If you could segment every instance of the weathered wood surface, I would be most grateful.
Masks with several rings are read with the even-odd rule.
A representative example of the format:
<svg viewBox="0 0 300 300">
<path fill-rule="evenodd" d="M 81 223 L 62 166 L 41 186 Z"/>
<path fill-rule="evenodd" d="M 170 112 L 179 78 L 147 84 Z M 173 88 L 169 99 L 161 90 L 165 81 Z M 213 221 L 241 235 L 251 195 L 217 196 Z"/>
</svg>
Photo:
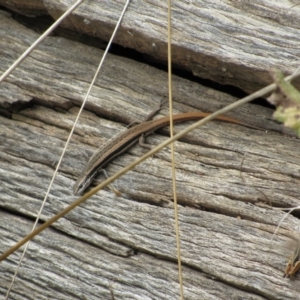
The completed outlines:
<svg viewBox="0 0 300 300">
<path fill-rule="evenodd" d="M 188 135 L 183 141 L 176 143 L 178 191 L 184 286 L 186 299 L 298 299 L 300 288 L 298 283 L 299 277 L 294 280 L 282 279 L 288 256 L 292 253 L 282 247 L 298 226 L 298 219 L 292 216 L 287 218 L 278 238 L 271 244 L 272 234 L 283 213 L 271 207 L 257 205 L 268 200 L 274 207 L 299 205 L 299 140 L 290 132 L 280 133 L 281 127 L 271 120 L 271 110 L 253 105 L 248 105 L 235 111 L 231 115 L 247 123 L 267 129 L 261 131 L 228 124 L 214 122 Z M 123 195 L 117 199 L 109 190 L 103 191 L 55 224 L 55 228 L 46 231 L 32 243 L 13 289 L 11 299 L 109 299 L 109 284 L 113 288 L 116 299 L 177 299 L 179 294 L 178 289 L 169 156 L 169 151 L 165 150 L 118 180 L 116 184 Z M 65 141 L 102 51 L 57 37 L 49 37 L 0 87 L 1 102 L 0 135 L 1 158 L 0 173 L 1 186 L 0 247 L 1 253 L 27 233 L 32 225 L 32 219 L 39 209 Z M 94 150 L 134 120 L 140 120 L 155 107 L 162 96 L 166 96 L 166 74 L 143 64 L 110 55 L 92 92 L 87 109 L 83 114 L 42 215 L 42 221 L 47 219 L 75 199 L 71 191 L 78 174 Z M 236 99 L 232 97 L 174 76 L 174 103 L 176 111 L 189 111 L 194 110 L 213 111 Z M 1 13 L 0 24 L 0 67 L 2 72 L 39 36 Z M 0 294 L 5 294 L 19 253 L 0 263 Z M 111 174 L 145 152 L 137 146 L 110 164 L 107 171 Z M 160 133 L 148 138 L 148 143 L 157 144 L 165 138 Z"/>
<path fill-rule="evenodd" d="M 248 92 L 252 92 L 270 83 L 269 69 L 275 67 L 287 73 L 292 73 L 299 65 L 299 28 L 300 6 L 294 1 L 285 0 L 279 1 L 264 0 L 244 1 L 213 0 L 209 1 L 182 1 L 178 0 L 172 2 L 172 20 L 173 58 L 174 64 L 200 77 L 224 84 L 234 85 Z M 114 42 L 127 48 L 131 48 L 148 55 L 159 61 L 166 61 L 167 7 L 167 2 L 158 0 L 132 0 Z M 108 40 L 123 8 L 125 1 L 106 1 L 86 1 L 77 8 L 73 15 L 63 22 L 64 27 Z M 29 15 L 49 14 L 56 20 L 76 1 L 70 0 L 52 1 L 46 0 L 31 4 L 21 0 L 11 2 L 4 0 L 0 0 L 1 4 L 22 13 Z M 30 5 L 34 8 L 30 12 Z"/>
</svg>

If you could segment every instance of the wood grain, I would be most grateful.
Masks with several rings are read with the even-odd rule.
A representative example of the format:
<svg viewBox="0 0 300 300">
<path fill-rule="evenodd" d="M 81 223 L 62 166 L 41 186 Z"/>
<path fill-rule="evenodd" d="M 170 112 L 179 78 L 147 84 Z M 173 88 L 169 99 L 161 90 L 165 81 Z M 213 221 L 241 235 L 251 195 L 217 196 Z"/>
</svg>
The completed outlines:
<svg viewBox="0 0 300 300">
<path fill-rule="evenodd" d="M 271 82 L 269 68 L 278 68 L 287 74 L 294 72 L 299 65 L 299 26 L 298 21 L 300 12 L 300 8 L 296 1 L 271 1 L 267 0 L 241 1 L 214 0 L 206 1 L 172 1 L 172 23 L 173 63 L 180 68 L 191 71 L 194 75 L 224 84 L 234 85 L 248 92 L 253 92 Z M 134 49 L 151 57 L 157 61 L 166 62 L 167 54 L 167 2 L 155 0 L 136 1 L 132 0 L 114 42 L 124 47 Z M 62 23 L 63 27 L 108 41 L 121 12 L 125 1 L 89 1 L 81 4 L 71 16 Z M 54 1 L 45 0 L 32 4 L 33 9 L 31 13 L 23 1 L 13 1 L 12 5 L 8 1 L 0 0 L 0 4 L 19 12 L 24 10 L 24 14 L 31 15 L 49 14 L 55 19 L 59 18 L 74 2 L 68 0 Z"/>
<path fill-rule="evenodd" d="M 260 131 L 225 123 L 213 122 L 193 132 L 175 145 L 177 170 L 180 230 L 185 298 L 193 299 L 298 299 L 299 292 L 298 275 L 294 280 L 282 279 L 288 256 L 293 252 L 282 247 L 293 235 L 298 225 L 298 219 L 291 215 L 285 220 L 277 238 L 271 243 L 272 235 L 283 213 L 275 208 L 299 205 L 299 141 L 291 131 L 284 130 L 271 119 L 272 110 L 254 105 L 247 105 L 233 112 L 230 116 L 266 130 Z M 35 239 L 30 246 L 12 293 L 12 299 L 109 299 L 109 285 L 113 288 L 116 299 L 175 299 L 179 296 L 171 185 L 169 150 L 165 150 L 116 181 L 116 185 L 123 194 L 118 199 L 108 190 L 102 191 Z M 38 210 L 72 124 L 102 52 L 97 49 L 58 37 L 50 37 L 26 59 L 0 87 L 0 157 L 0 215 L 1 253 L 27 233 Z M 167 93 L 167 76 L 164 72 L 132 60 L 109 55 L 76 130 L 42 215 L 44 221 L 74 200 L 72 188 L 77 176 L 92 153 L 101 145 L 133 121 L 142 120 Z M 179 77 L 174 76 L 174 99 L 175 113 L 195 110 L 212 111 L 237 99 L 233 97 Z M 0 67 L 2 72 L 38 35 L 2 13 L 0 20 Z M 0 294 L 5 295 L 20 252 L 0 263 Z M 136 146 L 110 164 L 107 169 L 110 175 L 146 151 Z M 146 139 L 149 143 L 155 145 L 166 138 L 167 128 Z M 187 125 L 181 124 L 176 131 Z"/>
</svg>

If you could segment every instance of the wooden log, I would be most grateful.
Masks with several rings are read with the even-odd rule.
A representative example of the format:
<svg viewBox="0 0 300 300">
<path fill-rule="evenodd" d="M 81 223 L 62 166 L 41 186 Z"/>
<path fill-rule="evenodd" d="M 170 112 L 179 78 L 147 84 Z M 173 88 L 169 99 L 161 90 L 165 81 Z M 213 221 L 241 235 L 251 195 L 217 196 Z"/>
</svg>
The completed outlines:
<svg viewBox="0 0 300 300">
<path fill-rule="evenodd" d="M 247 92 L 253 92 L 272 82 L 269 73 L 270 68 L 278 68 L 288 74 L 294 72 L 299 65 L 299 25 L 295 20 L 299 19 L 299 7 L 290 1 L 271 1 L 267 0 L 241 1 L 228 1 L 213 0 L 209 1 L 172 1 L 172 32 L 173 62 L 175 66 L 187 70 L 200 77 L 224 84 L 236 86 Z M 167 2 L 157 0 L 131 1 L 114 42 L 124 47 L 134 49 L 151 57 L 157 61 L 166 62 L 167 56 Z M 89 35 L 95 36 L 107 41 L 110 37 L 124 5 L 125 1 L 108 1 L 94 2 L 83 2 L 71 16 L 61 24 L 65 27 Z M 33 4 L 33 11 L 37 14 L 46 13 L 57 19 L 74 3 L 67 0 L 55 1 L 44 0 Z M 15 10 L 22 11 L 28 15 L 29 10 L 22 1 L 15 0 L 12 4 L 4 0 L 0 0 L 0 4 Z"/>
<path fill-rule="evenodd" d="M 290 131 L 284 131 L 271 118 L 272 110 L 254 105 L 247 105 L 233 112 L 231 116 L 266 130 L 262 131 L 234 125 L 213 122 L 195 131 L 176 144 L 177 179 L 184 291 L 186 299 L 242 298 L 247 299 L 297 299 L 299 294 L 298 275 L 294 281 L 281 278 L 290 252 L 282 247 L 298 226 L 298 219 L 291 215 L 284 221 L 277 239 L 271 244 L 272 235 L 283 213 L 273 208 L 299 205 L 299 142 Z M 117 198 L 108 190 L 102 191 L 37 237 L 31 245 L 12 292 L 12 298 L 109 299 L 110 284 L 117 299 L 172 299 L 179 298 L 169 155 L 168 150 L 164 150 L 152 159 L 145 162 L 118 180 L 116 184 L 123 195 Z M 67 136 L 102 52 L 97 49 L 58 37 L 49 37 L 0 86 L 1 104 L 0 131 L 0 179 L 1 183 L 0 248 L 1 254 L 30 230 L 33 218 L 38 211 Z M 166 97 L 166 73 L 131 60 L 110 55 L 106 61 L 69 147 L 41 217 L 44 221 L 73 201 L 72 188 L 77 176 L 93 152 L 132 121 L 141 120 L 156 106 L 161 97 Z M 237 100 L 233 97 L 178 77 L 174 76 L 174 104 L 176 112 L 196 110 L 211 111 Z M 3 72 L 38 35 L 13 20 L 6 14 L 0 14 L 0 67 Z M 17 262 L 19 252 L 0 263 L 0 293 L 5 294 Z M 112 174 L 146 151 L 136 146 L 110 164 L 106 170 Z M 166 129 L 146 139 L 154 145 L 165 139 Z M 99 176 L 96 181 L 100 182 L 104 178 Z"/>
<path fill-rule="evenodd" d="M 17 299 L 22 297 L 33 299 L 41 298 L 64 299 L 111 299 L 110 288 L 112 289 L 116 299 L 178 299 L 178 273 L 176 265 L 173 261 L 166 261 L 142 252 L 130 257 L 124 257 L 111 254 L 88 243 L 84 244 L 77 239 L 61 234 L 53 230 L 49 230 L 35 239 L 30 245 L 24 262 L 24 266 L 20 271 L 20 276 L 27 280 L 18 279 L 15 284 L 14 291 L 11 296 Z M 217 299 L 235 299 L 239 298 L 248 299 L 264 299 L 264 298 L 228 285 L 222 282 L 214 283 L 214 279 L 204 274 L 198 270 L 187 266 L 183 266 L 186 299 Z M 0 212 L 2 244 L 7 246 L 18 239 L 31 229 L 32 222 L 23 218 L 10 214 Z M 16 254 L 6 262 L 1 264 L 1 284 L 0 293 L 4 294 L 3 286 L 8 286 L 15 264 L 18 259 Z"/>
</svg>

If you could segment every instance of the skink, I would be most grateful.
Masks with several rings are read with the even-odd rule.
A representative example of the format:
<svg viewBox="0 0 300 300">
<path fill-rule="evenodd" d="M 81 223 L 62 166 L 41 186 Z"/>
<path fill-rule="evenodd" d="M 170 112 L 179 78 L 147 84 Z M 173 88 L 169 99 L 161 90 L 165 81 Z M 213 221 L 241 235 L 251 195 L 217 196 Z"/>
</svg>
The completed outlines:
<svg viewBox="0 0 300 300">
<path fill-rule="evenodd" d="M 90 185 L 97 173 L 101 172 L 108 163 L 134 145 L 141 136 L 146 137 L 156 130 L 165 126 L 169 125 L 170 121 L 169 115 L 161 118 L 144 122 L 137 125 L 122 132 L 111 139 L 102 147 L 97 151 L 93 155 L 80 175 L 74 186 L 73 191 L 74 195 L 82 194 L 86 188 Z M 173 115 L 173 122 L 176 123 L 193 120 L 201 119 L 209 115 L 209 113 L 199 112 L 191 112 L 187 113 L 184 113 Z M 248 125 L 237 120 L 224 116 L 218 116 L 216 120 L 235 124 L 257 129 L 256 127 Z"/>
</svg>

